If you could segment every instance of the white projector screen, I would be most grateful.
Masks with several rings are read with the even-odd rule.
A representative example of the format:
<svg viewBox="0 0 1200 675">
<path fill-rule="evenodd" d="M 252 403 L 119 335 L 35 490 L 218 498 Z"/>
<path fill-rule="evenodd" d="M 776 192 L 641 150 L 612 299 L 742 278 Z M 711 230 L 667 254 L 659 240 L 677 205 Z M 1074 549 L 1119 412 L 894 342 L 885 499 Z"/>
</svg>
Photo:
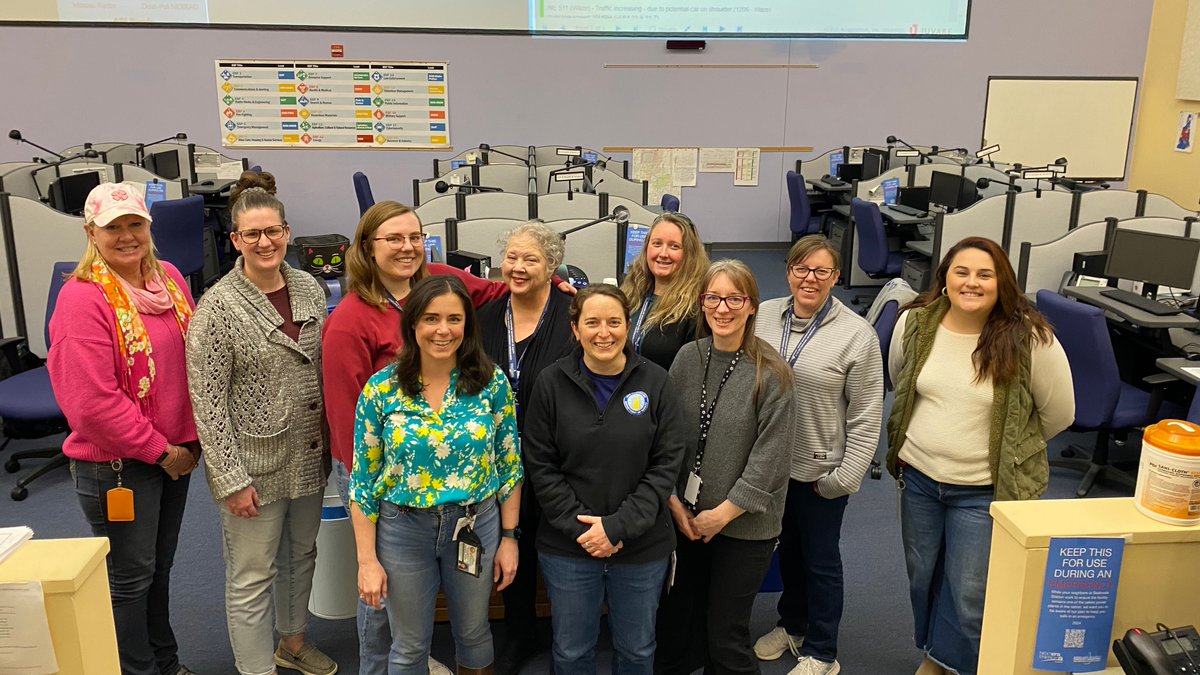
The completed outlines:
<svg viewBox="0 0 1200 675">
<path fill-rule="evenodd" d="M 989 81 L 981 147 L 999 144 L 1002 149 L 989 158 L 995 161 L 1032 167 L 1050 164 L 1062 156 L 1068 159 L 1066 176 L 1077 179 L 1123 180 L 1130 142 L 1138 80 L 1134 78 L 1047 78 L 991 77 Z"/>
<path fill-rule="evenodd" d="M 750 0 L 740 3 L 717 0 L 543 0 L 344 0 L 335 3 L 318 0 L 179 0 L 168 2 L 140 0 L 0 0 L 0 22 L 69 23 L 146 23 L 180 25 L 243 26 L 286 28 L 331 27 L 365 30 L 411 30 L 524 33 L 542 35 L 748 37 L 852 37 L 906 39 L 967 39 L 971 0 Z"/>
</svg>

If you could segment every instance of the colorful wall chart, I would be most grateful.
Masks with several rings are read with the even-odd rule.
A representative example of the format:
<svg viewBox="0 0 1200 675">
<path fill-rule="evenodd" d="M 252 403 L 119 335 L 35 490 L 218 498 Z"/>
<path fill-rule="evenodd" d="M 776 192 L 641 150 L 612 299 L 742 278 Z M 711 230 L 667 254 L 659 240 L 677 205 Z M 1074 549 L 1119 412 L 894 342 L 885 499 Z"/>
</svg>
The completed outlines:
<svg viewBox="0 0 1200 675">
<path fill-rule="evenodd" d="M 223 147 L 296 148 L 450 148 L 446 62 L 418 62 L 278 61 L 222 59 L 216 61 L 216 91 Z"/>
</svg>

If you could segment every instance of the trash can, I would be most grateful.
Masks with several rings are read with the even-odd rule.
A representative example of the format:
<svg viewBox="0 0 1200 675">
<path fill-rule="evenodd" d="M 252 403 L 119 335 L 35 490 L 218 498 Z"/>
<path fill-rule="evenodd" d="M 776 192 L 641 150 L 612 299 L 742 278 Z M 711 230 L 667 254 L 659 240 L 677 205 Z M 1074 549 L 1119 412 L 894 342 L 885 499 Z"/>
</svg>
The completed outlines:
<svg viewBox="0 0 1200 675">
<path fill-rule="evenodd" d="M 358 596 L 357 587 L 357 559 L 353 528 L 348 514 L 337 492 L 335 483 L 330 479 L 323 501 L 322 515 L 317 537 L 317 554 L 309 610 L 313 615 L 323 619 L 340 619 L 355 618 L 357 611 Z"/>
</svg>

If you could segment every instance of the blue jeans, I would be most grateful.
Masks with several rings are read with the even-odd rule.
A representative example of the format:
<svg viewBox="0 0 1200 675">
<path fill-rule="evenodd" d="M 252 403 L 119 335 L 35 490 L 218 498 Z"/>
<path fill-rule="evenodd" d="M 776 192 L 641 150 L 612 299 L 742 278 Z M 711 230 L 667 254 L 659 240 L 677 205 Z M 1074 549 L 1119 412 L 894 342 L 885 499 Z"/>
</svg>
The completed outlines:
<svg viewBox="0 0 1200 675">
<path fill-rule="evenodd" d="M 493 586 L 493 566 L 499 543 L 499 508 L 494 497 L 479 503 L 474 530 L 483 545 L 479 578 L 456 569 L 458 543 L 452 540 L 457 521 L 466 514 L 466 507 L 457 504 L 421 509 L 403 507 L 381 500 L 376 530 L 377 556 L 387 576 L 387 596 L 404 601 L 387 603 L 386 609 L 393 632 L 388 675 L 427 675 L 429 650 L 432 637 L 436 597 L 440 587 L 445 595 L 458 664 L 466 668 L 479 669 L 492 665 L 494 654 L 488 614 L 489 600 Z"/>
<path fill-rule="evenodd" d="M 110 544 L 107 566 L 121 671 L 127 675 L 158 675 L 179 670 L 178 646 L 170 624 L 169 600 L 171 571 L 175 555 L 190 482 L 190 475 L 172 481 L 162 468 L 134 460 L 124 460 L 122 471 L 122 485 L 134 491 L 134 520 L 130 522 L 108 522 L 106 492 L 116 486 L 116 475 L 110 463 L 72 460 L 71 466 L 76 492 L 84 514 L 95 536 L 109 538 Z"/>
<path fill-rule="evenodd" d="M 789 635 L 802 635 L 805 639 L 799 650 L 800 656 L 810 656 L 827 663 L 836 660 L 839 626 L 844 604 L 843 568 L 840 550 L 840 534 L 848 496 L 826 499 L 814 491 L 814 483 L 790 480 L 778 548 L 781 576 L 784 588 L 778 603 L 779 625 L 785 628 Z"/>
<path fill-rule="evenodd" d="M 901 524 L 914 618 L 916 645 L 927 652 L 933 660 L 964 675 L 974 675 L 977 667 L 993 523 L 988 510 L 995 494 L 992 486 L 962 486 L 937 482 L 908 464 L 902 470 Z"/>
<path fill-rule="evenodd" d="M 357 607 L 357 626 L 359 642 L 359 675 L 387 675 L 388 661 L 392 640 L 392 635 L 386 608 L 388 600 L 382 600 L 383 607 L 379 609 L 372 607 L 360 598 Z M 348 513 L 350 509 L 350 501 L 348 496 L 350 477 L 347 467 L 339 461 L 333 460 L 333 472 L 338 492 Z"/>
<path fill-rule="evenodd" d="M 633 564 L 616 564 L 604 559 L 539 553 L 539 559 L 552 608 L 554 672 L 558 675 L 592 675 L 596 672 L 595 649 L 599 632 L 602 603 L 607 602 L 614 651 L 611 672 L 615 675 L 652 675 L 656 645 L 655 621 L 669 559 Z"/>
</svg>

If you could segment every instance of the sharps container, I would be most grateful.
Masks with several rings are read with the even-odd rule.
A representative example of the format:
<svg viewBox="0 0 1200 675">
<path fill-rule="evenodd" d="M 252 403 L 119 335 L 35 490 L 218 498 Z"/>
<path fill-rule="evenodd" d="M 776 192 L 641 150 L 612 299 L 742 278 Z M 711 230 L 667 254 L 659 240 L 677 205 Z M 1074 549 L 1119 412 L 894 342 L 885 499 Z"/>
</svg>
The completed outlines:
<svg viewBox="0 0 1200 675">
<path fill-rule="evenodd" d="M 1166 523 L 1185 526 L 1200 525 L 1200 426 L 1186 421 L 1169 419 L 1161 421 L 1145 429 L 1134 500 L 1136 508 L 1145 515 Z"/>
</svg>

